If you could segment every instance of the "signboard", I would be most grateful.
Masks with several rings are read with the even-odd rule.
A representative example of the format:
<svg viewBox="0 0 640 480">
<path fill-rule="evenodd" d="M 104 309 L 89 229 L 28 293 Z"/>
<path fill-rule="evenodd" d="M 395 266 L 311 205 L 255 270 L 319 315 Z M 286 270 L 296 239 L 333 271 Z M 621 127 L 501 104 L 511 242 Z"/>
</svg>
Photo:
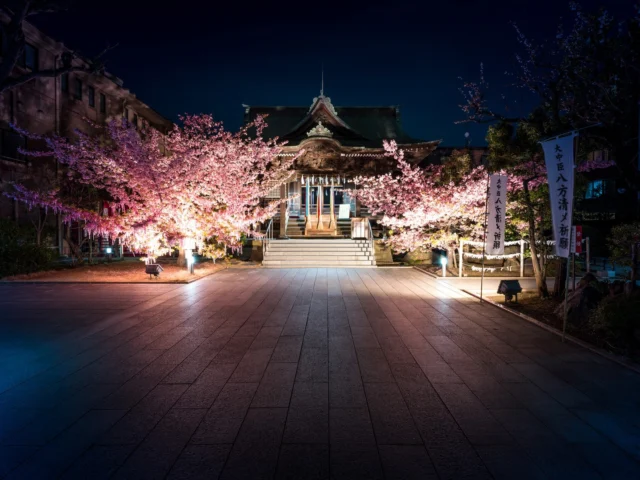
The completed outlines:
<svg viewBox="0 0 640 480">
<path fill-rule="evenodd" d="M 338 219 L 349 219 L 350 217 L 350 204 L 346 203 L 348 204 L 339 204 L 339 208 Z"/>
<path fill-rule="evenodd" d="M 558 257 L 568 258 L 570 253 L 570 241 L 573 201 L 574 177 L 574 139 L 576 135 L 573 133 L 566 136 L 552 139 L 542 142 L 547 172 L 555 243 L 555 250 Z"/>
<path fill-rule="evenodd" d="M 572 253 L 576 253 L 578 254 L 582 253 L 582 226 L 572 226 Z"/>
<path fill-rule="evenodd" d="M 507 175 L 492 174 L 489 179 L 489 188 L 487 200 L 487 210 L 488 214 L 487 221 L 486 253 L 490 255 L 504 255 L 504 249 L 505 210 L 506 201 Z"/>
</svg>

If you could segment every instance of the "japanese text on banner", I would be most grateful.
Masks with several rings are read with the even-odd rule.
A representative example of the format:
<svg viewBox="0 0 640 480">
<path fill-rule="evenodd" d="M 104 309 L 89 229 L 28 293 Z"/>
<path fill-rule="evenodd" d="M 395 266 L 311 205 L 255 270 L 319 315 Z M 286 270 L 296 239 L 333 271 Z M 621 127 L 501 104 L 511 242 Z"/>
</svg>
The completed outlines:
<svg viewBox="0 0 640 480">
<path fill-rule="evenodd" d="M 507 175 L 492 174 L 489 180 L 489 189 L 487 210 L 488 214 L 487 222 L 487 233 L 485 249 L 487 254 L 492 255 L 500 255 L 504 254 L 505 213 L 507 182 Z"/>
<path fill-rule="evenodd" d="M 566 136 L 542 142 L 545 157 L 550 197 L 556 255 L 560 257 L 568 258 L 570 251 L 571 225 L 573 202 L 574 178 L 574 142 L 575 134 Z"/>
</svg>

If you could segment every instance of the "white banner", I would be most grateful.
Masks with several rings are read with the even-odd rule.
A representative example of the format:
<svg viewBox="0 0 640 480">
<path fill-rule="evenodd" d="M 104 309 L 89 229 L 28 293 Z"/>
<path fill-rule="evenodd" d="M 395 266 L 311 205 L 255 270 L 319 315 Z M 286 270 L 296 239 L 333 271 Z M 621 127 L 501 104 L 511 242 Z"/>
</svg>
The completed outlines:
<svg viewBox="0 0 640 480">
<path fill-rule="evenodd" d="M 487 210 L 488 214 L 487 233 L 485 249 L 487 255 L 504 255 L 505 212 L 507 181 L 507 176 L 503 175 L 494 174 L 490 176 L 489 183 L 488 201 Z"/>
<path fill-rule="evenodd" d="M 574 140 L 576 133 L 570 135 L 542 142 L 547 172 L 551 206 L 556 255 L 560 257 L 568 258 L 570 253 L 570 242 L 574 184 Z"/>
</svg>

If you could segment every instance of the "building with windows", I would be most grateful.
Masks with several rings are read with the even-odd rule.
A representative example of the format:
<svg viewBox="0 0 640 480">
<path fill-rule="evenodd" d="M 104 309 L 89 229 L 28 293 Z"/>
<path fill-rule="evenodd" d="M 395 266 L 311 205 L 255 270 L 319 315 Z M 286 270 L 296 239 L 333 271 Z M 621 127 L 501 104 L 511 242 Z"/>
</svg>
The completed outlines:
<svg viewBox="0 0 640 480">
<path fill-rule="evenodd" d="M 80 71 L 49 77 L 37 77 L 17 87 L 0 94 L 0 192 L 10 187 L 11 182 L 20 181 L 33 174 L 36 160 L 20 155 L 19 148 L 38 149 L 38 145 L 15 132 L 11 124 L 38 135 L 57 134 L 73 137 L 76 130 L 92 133 L 91 122 L 99 125 L 124 116 L 135 125 L 141 127 L 152 127 L 164 132 L 171 128 L 172 123 L 139 99 L 125 87 L 121 79 L 107 72 L 99 74 Z M 61 68 L 64 56 L 71 56 L 73 66 L 89 66 L 89 60 L 78 56 L 63 44 L 51 38 L 26 21 L 23 26 L 26 42 L 21 58 L 14 70 L 14 76 L 41 70 Z M 28 224 L 36 218 L 40 222 L 40 212 L 28 211 L 25 206 L 0 194 L 0 217 L 13 219 L 19 222 Z M 2 26 L 9 22 L 9 17 L 0 9 L 0 56 L 6 51 L 7 45 Z M 55 242 L 62 254 L 64 245 L 61 225 L 49 216 L 46 221 L 55 223 L 53 228 L 58 230 Z M 47 159 L 37 159 L 39 163 Z"/>
</svg>

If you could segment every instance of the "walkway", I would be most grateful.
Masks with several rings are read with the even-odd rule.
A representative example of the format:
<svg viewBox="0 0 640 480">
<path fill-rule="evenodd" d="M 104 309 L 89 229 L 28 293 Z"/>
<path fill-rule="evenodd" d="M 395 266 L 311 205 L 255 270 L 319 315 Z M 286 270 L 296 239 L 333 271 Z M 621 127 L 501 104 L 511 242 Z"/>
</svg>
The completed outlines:
<svg viewBox="0 0 640 480">
<path fill-rule="evenodd" d="M 433 479 L 486 478 L 640 478 L 640 376 L 580 348 L 560 343 L 552 334 L 454 291 L 427 276 L 411 269 L 230 269 L 189 285 L 0 285 L 0 477 L 29 479 L 48 478 L 239 478 Z"/>
</svg>

